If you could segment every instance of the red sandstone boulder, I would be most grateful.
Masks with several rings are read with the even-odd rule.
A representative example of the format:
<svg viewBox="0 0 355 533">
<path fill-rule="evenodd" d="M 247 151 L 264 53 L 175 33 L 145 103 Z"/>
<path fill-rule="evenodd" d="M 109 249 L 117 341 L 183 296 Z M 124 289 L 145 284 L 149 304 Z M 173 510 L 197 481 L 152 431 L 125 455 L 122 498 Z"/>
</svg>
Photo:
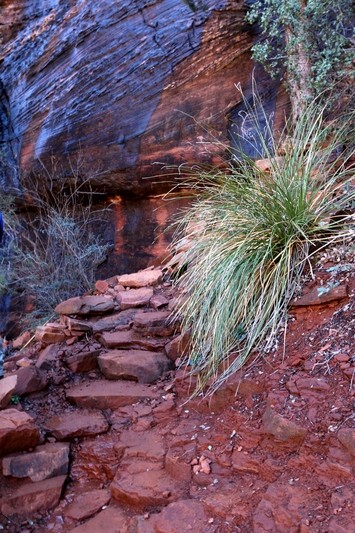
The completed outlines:
<svg viewBox="0 0 355 533">
<path fill-rule="evenodd" d="M 50 478 L 67 474 L 69 465 L 69 444 L 61 443 L 49 443 L 35 447 L 33 452 L 8 456 L 2 459 L 3 475 L 19 478 L 29 478 L 34 482 L 41 481 Z"/>
<path fill-rule="evenodd" d="M 13 408 L 0 411 L 0 456 L 2 456 L 14 452 L 27 449 L 36 446 L 40 439 L 39 431 L 32 417 L 26 413 Z"/>
</svg>

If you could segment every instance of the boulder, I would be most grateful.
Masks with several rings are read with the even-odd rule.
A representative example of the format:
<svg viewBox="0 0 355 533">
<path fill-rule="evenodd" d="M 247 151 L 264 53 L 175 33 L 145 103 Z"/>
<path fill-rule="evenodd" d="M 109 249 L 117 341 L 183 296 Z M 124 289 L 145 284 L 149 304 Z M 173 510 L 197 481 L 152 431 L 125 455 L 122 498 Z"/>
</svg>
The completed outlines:
<svg viewBox="0 0 355 533">
<path fill-rule="evenodd" d="M 0 380 L 0 409 L 4 409 L 8 404 L 10 401 L 12 396 L 15 392 L 17 381 L 18 380 L 17 375 L 13 375 L 4 378 Z"/>
<path fill-rule="evenodd" d="M 28 519 L 30 516 L 39 511 L 47 511 L 57 506 L 59 502 L 66 476 L 64 475 L 33 483 L 26 483 L 12 493 L 4 495 L 0 502 L 0 507 L 1 513 L 7 517 L 19 516 Z"/>
<path fill-rule="evenodd" d="M 137 383 L 125 381 L 117 381 L 100 380 L 91 382 L 76 386 L 66 391 L 66 398 L 80 407 L 88 408 L 111 409 L 116 409 L 122 406 L 127 405 L 146 399 L 154 399 L 158 398 L 158 393 L 148 386 Z"/>
<path fill-rule="evenodd" d="M 152 383 L 161 377 L 162 374 L 170 368 L 170 363 L 166 356 L 161 352 L 154 352 L 143 350 L 111 350 L 99 356 L 98 361 L 101 371 L 107 379 L 128 379 L 142 383 Z"/>
<path fill-rule="evenodd" d="M 0 411 L 0 456 L 34 447 L 39 443 L 40 438 L 40 434 L 33 418 L 26 413 L 13 408 Z"/>
<path fill-rule="evenodd" d="M 68 474 L 69 463 L 69 444 L 61 443 L 48 443 L 36 447 L 33 452 L 14 455 L 3 458 L 2 463 L 4 475 L 19 478 L 29 478 L 34 482 L 41 481 L 50 478 Z"/>
<path fill-rule="evenodd" d="M 77 437 L 94 436 L 108 431 L 109 425 L 106 419 L 100 411 L 81 411 L 73 413 L 72 412 L 55 415 L 47 420 L 44 425 L 45 429 L 51 433 L 57 440 L 69 440 Z"/>
</svg>

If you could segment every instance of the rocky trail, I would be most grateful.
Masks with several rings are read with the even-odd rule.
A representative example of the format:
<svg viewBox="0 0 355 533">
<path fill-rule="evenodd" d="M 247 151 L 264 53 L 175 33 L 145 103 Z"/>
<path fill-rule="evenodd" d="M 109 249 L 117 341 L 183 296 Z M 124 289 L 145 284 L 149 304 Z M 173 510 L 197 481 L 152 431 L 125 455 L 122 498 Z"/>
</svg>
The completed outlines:
<svg viewBox="0 0 355 533">
<path fill-rule="evenodd" d="M 1 470 L 0 529 L 14 533 L 48 532 L 95 533 L 238 533 L 348 533 L 355 532 L 354 494 L 355 440 L 354 418 L 355 364 L 354 342 L 355 324 L 355 280 L 353 263 L 323 261 L 318 264 L 314 280 L 308 282 L 292 307 L 285 352 L 282 343 L 272 352 L 258 358 L 231 379 L 210 399 L 200 397 L 187 402 L 194 383 L 185 372 L 175 366 L 187 341 L 168 320 L 175 298 L 174 289 L 158 268 L 97 282 L 94 293 L 62 302 L 57 308 L 59 321 L 36 329 L 36 343 L 19 350 L 26 339 L 18 339 L 11 354 L 5 361 L 5 377 L 0 382 L 0 440 Z"/>
</svg>

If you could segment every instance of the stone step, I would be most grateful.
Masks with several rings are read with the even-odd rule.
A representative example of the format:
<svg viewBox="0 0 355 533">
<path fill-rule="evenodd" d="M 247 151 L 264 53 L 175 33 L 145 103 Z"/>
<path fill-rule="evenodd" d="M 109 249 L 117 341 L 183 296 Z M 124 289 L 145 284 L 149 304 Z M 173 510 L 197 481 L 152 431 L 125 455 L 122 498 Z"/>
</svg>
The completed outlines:
<svg viewBox="0 0 355 533">
<path fill-rule="evenodd" d="M 130 526 L 131 519 L 129 517 L 121 508 L 110 504 L 108 508 L 102 511 L 92 518 L 83 524 L 76 527 L 70 530 L 69 533 L 128 533 L 132 530 Z"/>
<path fill-rule="evenodd" d="M 134 382 L 122 381 L 97 380 L 79 385 L 67 390 L 66 395 L 67 399 L 80 407 L 102 409 L 116 409 L 122 406 L 131 404 L 146 399 L 156 399 L 160 396 L 152 387 Z"/>
<path fill-rule="evenodd" d="M 77 437 L 94 436 L 108 431 L 109 425 L 106 419 L 100 411 L 90 411 L 84 412 L 81 411 L 77 412 L 73 412 L 56 415 L 47 420 L 47 421 L 44 425 L 45 429 L 51 433 L 57 440 L 68 440 Z"/>
<path fill-rule="evenodd" d="M 56 477 L 33 483 L 33 482 L 23 484 L 22 486 L 13 493 L 5 495 L 0 501 L 0 509 L 2 514 L 7 517 L 19 516 L 27 518 L 38 511 L 52 509 L 58 505 L 66 477 L 66 475 Z"/>
<path fill-rule="evenodd" d="M 168 337 L 174 333 L 175 329 L 175 325 L 169 322 L 170 313 L 167 311 L 146 311 L 148 312 L 141 311 L 136 314 L 134 320 L 133 330 L 141 335 L 145 336 L 149 336 Z"/>
<path fill-rule="evenodd" d="M 29 478 L 34 482 L 42 481 L 46 479 L 67 474 L 69 466 L 69 443 L 46 443 L 46 444 L 38 446 L 32 452 L 13 455 L 3 458 L 2 462 L 3 472 L 4 476 L 10 476 L 18 478 Z"/>
<path fill-rule="evenodd" d="M 142 337 L 130 329 L 129 330 L 110 332 L 104 332 L 98 336 L 98 339 L 101 344 L 108 349 L 113 349 L 117 348 L 124 349 L 128 348 L 133 349 L 137 349 L 142 348 L 154 351 L 163 349 L 169 339 L 163 338 Z"/>
<path fill-rule="evenodd" d="M 37 445 L 40 439 L 40 435 L 39 430 L 33 418 L 26 413 L 13 408 L 0 411 L 0 456 L 30 448 Z"/>
<path fill-rule="evenodd" d="M 113 379 L 127 379 L 144 383 L 152 383 L 161 377 L 161 375 L 171 367 L 171 363 L 164 353 L 160 352 L 154 352 L 143 350 L 111 350 L 99 356 L 98 361 L 100 369 L 106 378 Z"/>
<path fill-rule="evenodd" d="M 123 470 L 119 469 L 110 487 L 111 493 L 114 499 L 122 504 L 126 504 L 141 509 L 146 509 L 163 505 L 167 505 L 184 495 L 184 485 L 173 480 L 158 463 L 141 460 L 136 461 L 126 464 Z"/>
</svg>

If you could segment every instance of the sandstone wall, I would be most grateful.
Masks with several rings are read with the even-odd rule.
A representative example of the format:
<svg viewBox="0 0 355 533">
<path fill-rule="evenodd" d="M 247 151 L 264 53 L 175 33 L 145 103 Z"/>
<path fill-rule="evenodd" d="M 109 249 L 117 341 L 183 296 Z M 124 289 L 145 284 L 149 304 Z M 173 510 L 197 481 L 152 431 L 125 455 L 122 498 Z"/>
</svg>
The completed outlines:
<svg viewBox="0 0 355 533">
<path fill-rule="evenodd" d="M 116 233 L 126 220 L 131 220 L 136 209 L 136 199 L 141 198 L 142 213 L 152 212 L 146 233 L 144 223 L 137 235 L 136 251 L 152 244 L 150 223 L 166 216 L 152 211 L 149 206 L 160 203 L 151 198 L 169 189 L 171 184 L 159 162 L 169 166 L 198 161 L 215 162 L 225 151 L 205 144 L 215 138 L 227 143 L 230 119 L 240 103 L 240 96 L 235 87 L 239 82 L 249 94 L 253 65 L 250 59 L 250 49 L 253 38 L 244 22 L 245 6 L 243 1 L 235 0 L 99 0 L 15 0 L 2 1 L 0 18 L 1 64 L 0 80 L 1 84 L 0 133 L 3 152 L 1 185 L 3 189 L 18 188 L 20 174 L 22 181 L 31 171 L 41 171 L 40 161 L 50 168 L 52 156 L 63 169 L 61 181 L 71 174 L 69 166 L 79 160 L 82 177 L 89 177 L 92 186 L 109 197 L 121 198 L 121 218 L 113 231 L 116 255 L 123 251 Z M 263 73 L 258 71 L 259 88 L 275 106 L 275 90 Z M 132 270 L 144 266 L 147 258 L 132 265 Z"/>
</svg>

